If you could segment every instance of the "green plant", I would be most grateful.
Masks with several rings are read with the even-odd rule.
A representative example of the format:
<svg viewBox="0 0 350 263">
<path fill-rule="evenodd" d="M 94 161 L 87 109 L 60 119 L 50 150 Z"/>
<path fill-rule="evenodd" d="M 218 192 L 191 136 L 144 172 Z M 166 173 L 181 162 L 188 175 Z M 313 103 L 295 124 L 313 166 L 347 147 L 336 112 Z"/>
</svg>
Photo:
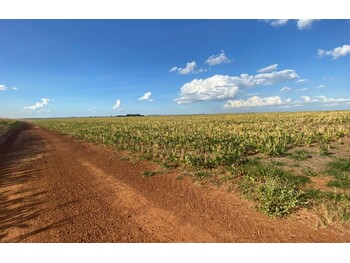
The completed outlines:
<svg viewBox="0 0 350 263">
<path fill-rule="evenodd" d="M 299 150 L 295 152 L 290 156 L 290 157 L 295 160 L 300 161 L 307 160 L 305 159 L 311 158 L 311 156 L 307 151 L 303 150 Z"/>
<path fill-rule="evenodd" d="M 307 196 L 297 187 L 310 181 L 309 177 L 299 176 L 295 176 L 288 172 L 282 170 L 271 165 L 268 165 L 257 162 L 253 165 L 249 162 L 244 164 L 243 168 L 244 178 L 240 185 L 240 188 L 247 197 L 257 201 L 259 210 L 260 210 L 270 216 L 275 217 L 280 217 L 285 216 L 293 212 L 302 206 L 307 205 Z"/>
<path fill-rule="evenodd" d="M 309 176 L 314 177 L 318 175 L 318 173 L 314 171 L 311 170 L 311 169 L 308 169 L 304 170 L 304 173 L 305 175 L 311 177 Z"/>
<path fill-rule="evenodd" d="M 200 172 L 196 172 L 194 175 L 194 179 L 199 180 L 210 177 L 210 174 L 208 172 L 204 171 L 198 171 Z"/>
<path fill-rule="evenodd" d="M 306 204 L 305 195 L 292 184 L 286 181 L 271 177 L 267 179 L 264 183 L 259 185 L 257 192 L 260 204 L 260 210 L 265 213 L 269 215 L 276 216 L 284 216 L 289 214 L 297 209 L 301 206 Z"/>
<path fill-rule="evenodd" d="M 150 177 L 155 175 L 156 174 L 158 173 L 155 171 L 149 171 L 147 170 L 142 172 L 143 177 Z"/>
<path fill-rule="evenodd" d="M 333 187 L 343 188 L 347 189 L 350 188 L 350 158 L 338 158 L 327 163 L 326 165 L 325 174 L 330 175 L 334 177 L 334 180 L 330 181 L 327 185 Z"/>
<path fill-rule="evenodd" d="M 326 156 L 330 155 L 330 146 L 326 144 L 320 144 L 319 147 L 319 151 L 318 151 L 321 156 Z"/>
</svg>

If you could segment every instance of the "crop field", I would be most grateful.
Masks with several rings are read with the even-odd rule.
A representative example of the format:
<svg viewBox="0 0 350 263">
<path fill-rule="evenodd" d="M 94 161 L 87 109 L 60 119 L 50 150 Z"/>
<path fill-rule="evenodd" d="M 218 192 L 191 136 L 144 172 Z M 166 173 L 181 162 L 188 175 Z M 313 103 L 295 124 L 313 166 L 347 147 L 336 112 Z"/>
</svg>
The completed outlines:
<svg viewBox="0 0 350 263">
<path fill-rule="evenodd" d="M 185 176 L 190 174 L 196 182 L 202 185 L 209 183 L 226 186 L 229 191 L 236 190 L 249 199 L 254 201 L 258 209 L 272 217 L 285 216 L 303 208 L 308 208 L 321 211 L 325 224 L 334 220 L 350 220 L 350 176 L 350 150 L 349 146 L 350 122 L 350 111 L 327 112 L 270 113 L 215 115 L 135 117 L 86 118 L 48 119 L 32 120 L 32 122 L 62 134 L 67 134 L 77 139 L 106 145 L 130 152 L 133 156 L 157 162 L 165 169 L 176 169 Z M 156 175 L 157 171 L 146 171 L 145 174 Z"/>
<path fill-rule="evenodd" d="M 17 125 L 18 125 L 19 122 L 14 120 L 0 119 L 0 138 L 8 132 L 9 130 Z"/>
</svg>

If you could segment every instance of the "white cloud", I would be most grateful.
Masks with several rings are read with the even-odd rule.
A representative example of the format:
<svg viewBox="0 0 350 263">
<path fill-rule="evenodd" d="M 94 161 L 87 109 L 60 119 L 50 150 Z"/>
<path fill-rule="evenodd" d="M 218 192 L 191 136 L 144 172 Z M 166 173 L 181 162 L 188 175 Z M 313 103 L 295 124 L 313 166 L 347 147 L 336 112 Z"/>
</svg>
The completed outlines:
<svg viewBox="0 0 350 263">
<path fill-rule="evenodd" d="M 10 89 L 11 90 L 18 90 L 18 88 L 16 87 L 7 87 L 6 85 L 2 84 L 0 84 L 0 91 L 5 91 Z"/>
<path fill-rule="evenodd" d="M 289 87 L 282 87 L 284 88 L 280 89 L 280 92 L 287 93 L 292 91 L 293 89 Z"/>
<path fill-rule="evenodd" d="M 282 26 L 287 24 L 288 20 L 289 19 L 266 19 L 264 20 L 267 24 L 268 23 L 272 26 L 277 27 Z"/>
<path fill-rule="evenodd" d="M 232 61 L 226 56 L 226 55 L 223 50 L 221 53 L 217 55 L 213 55 L 208 58 L 205 62 L 206 63 L 210 66 L 219 65 L 219 64 L 228 63 Z"/>
<path fill-rule="evenodd" d="M 319 19 L 300 19 L 298 20 L 297 21 L 297 28 L 300 30 L 304 30 L 309 29 L 311 28 L 313 23 L 317 21 L 319 21 Z M 289 20 L 287 19 L 265 19 L 264 22 L 268 23 L 272 26 L 277 27 L 283 26 L 287 24 Z"/>
<path fill-rule="evenodd" d="M 152 93 L 151 92 L 147 92 L 141 97 L 137 99 L 139 100 L 143 100 L 150 101 L 151 100 L 150 97 Z"/>
<path fill-rule="evenodd" d="M 24 110 L 32 111 L 39 110 L 38 112 L 43 112 L 43 110 L 41 110 L 45 105 L 49 104 L 49 102 L 53 101 L 53 100 L 46 98 L 42 98 L 40 102 L 36 102 L 36 104 L 31 106 L 28 106 L 24 107 Z"/>
<path fill-rule="evenodd" d="M 343 56 L 345 56 L 350 53 L 350 45 L 342 45 L 344 46 L 334 48 L 333 50 L 325 51 L 327 50 L 318 49 L 318 53 L 319 57 L 327 56 L 331 56 L 333 57 L 332 59 L 334 60 L 339 58 Z"/>
<path fill-rule="evenodd" d="M 318 86 L 316 87 L 318 88 L 324 88 L 325 86 L 326 85 L 322 84 Z"/>
<path fill-rule="evenodd" d="M 339 98 L 337 99 L 329 97 L 323 96 L 318 96 L 318 101 L 325 103 L 341 103 L 350 102 L 350 98 Z"/>
<path fill-rule="evenodd" d="M 8 89 L 5 85 L 1 84 L 0 85 L 0 91 L 4 91 Z"/>
<path fill-rule="evenodd" d="M 312 98 L 308 96 L 304 96 L 300 97 L 305 101 L 302 102 L 307 103 L 315 103 L 328 104 L 328 106 L 335 106 L 335 104 L 338 105 L 350 102 L 350 98 L 336 98 L 328 97 L 321 95 L 322 96 L 317 96 Z M 332 104 L 334 105 L 331 105 Z"/>
<path fill-rule="evenodd" d="M 309 97 L 311 96 L 301 96 L 302 100 L 293 100 L 289 98 L 283 99 L 278 96 L 264 97 L 254 96 L 245 100 L 229 100 L 224 104 L 224 108 L 228 109 L 231 108 L 238 108 L 257 107 L 274 106 L 286 108 L 293 107 L 299 107 L 305 105 L 305 104 L 316 103 L 320 104 L 324 106 L 337 106 L 343 104 L 350 105 L 350 98 L 334 98 L 323 96 Z"/>
<path fill-rule="evenodd" d="M 271 73 L 265 73 L 259 74 L 254 76 L 254 80 L 256 83 L 256 85 L 272 85 L 279 82 L 287 80 L 291 80 L 298 79 L 299 77 L 295 71 L 295 70 L 286 69 L 286 70 L 270 72 Z"/>
<path fill-rule="evenodd" d="M 96 112 L 94 108 L 90 108 L 89 111 L 93 113 L 97 113 Z"/>
<path fill-rule="evenodd" d="M 295 82 L 298 83 L 303 83 L 308 81 L 308 79 L 299 79 Z"/>
<path fill-rule="evenodd" d="M 197 65 L 195 61 L 192 61 L 187 63 L 185 68 L 176 67 L 176 66 L 171 68 L 169 71 L 170 72 L 176 72 L 178 74 L 186 75 L 190 74 L 199 73 L 206 71 L 205 69 L 196 69 Z"/>
<path fill-rule="evenodd" d="M 277 70 L 278 64 L 274 64 L 260 69 L 256 72 L 263 73 L 270 72 L 276 70 Z"/>
<path fill-rule="evenodd" d="M 121 104 L 121 100 L 119 99 L 117 99 L 114 106 L 113 105 L 113 110 L 120 110 L 120 109 L 122 105 Z"/>
<path fill-rule="evenodd" d="M 198 101 L 213 100 L 221 100 L 229 98 L 233 98 L 237 93 L 239 89 L 238 85 L 242 85 L 244 81 L 238 77 L 233 77 L 221 75 L 215 75 L 211 77 L 206 79 L 195 79 L 190 82 L 183 85 L 181 89 L 180 97 L 174 100 L 179 104 L 186 104 Z"/>
<path fill-rule="evenodd" d="M 271 85 L 280 82 L 295 79 L 299 77 L 294 70 L 287 69 L 285 70 L 272 72 L 268 73 L 260 74 L 254 76 L 246 74 L 242 74 L 239 76 L 215 75 L 206 79 L 195 79 L 190 82 L 183 85 L 180 89 L 180 97 L 174 100 L 179 104 L 187 104 L 199 101 L 233 99 L 241 88 L 251 88 L 260 85 Z"/>
<path fill-rule="evenodd" d="M 263 98 L 258 96 L 254 96 L 246 100 L 228 100 L 224 106 L 224 108 L 235 108 L 252 107 L 273 106 L 287 105 L 292 102 L 290 98 L 283 100 L 278 96 L 267 97 Z"/>
<path fill-rule="evenodd" d="M 306 30 L 311 28 L 313 23 L 317 21 L 319 21 L 319 19 L 299 19 L 297 22 L 297 26 L 299 30 Z"/>
</svg>

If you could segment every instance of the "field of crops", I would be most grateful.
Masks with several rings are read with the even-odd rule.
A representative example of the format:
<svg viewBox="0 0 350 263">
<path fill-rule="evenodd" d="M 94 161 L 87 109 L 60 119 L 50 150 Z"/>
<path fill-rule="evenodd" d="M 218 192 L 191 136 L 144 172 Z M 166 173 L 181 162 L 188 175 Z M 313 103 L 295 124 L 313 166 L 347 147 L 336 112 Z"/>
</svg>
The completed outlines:
<svg viewBox="0 0 350 263">
<path fill-rule="evenodd" d="M 180 116 L 158 117 L 120 118 L 100 118 L 54 119 L 40 120 L 40 125 L 64 134 L 69 134 L 79 139 L 111 145 L 121 149 L 140 152 L 156 159 L 175 162 L 208 168 L 229 165 L 240 160 L 244 156 L 260 153 L 272 156 L 284 155 L 291 148 L 303 145 L 313 145 L 318 147 L 320 154 L 327 154 L 329 142 L 336 140 L 340 142 L 344 135 L 350 133 L 350 112 L 342 112 L 302 113 L 241 114 L 227 115 Z"/>
<path fill-rule="evenodd" d="M 290 155 L 294 149 L 308 148 L 312 149 L 313 158 L 331 155 L 334 148 L 340 147 L 344 148 L 344 141 L 350 133 L 350 111 L 344 111 L 331 112 L 270 113 L 243 114 L 176 116 L 91 118 L 51 119 L 36 120 L 33 122 L 62 134 L 68 134 L 78 139 L 105 144 L 121 149 L 138 153 L 144 158 L 162 163 L 166 167 L 190 167 L 204 170 L 198 173 L 199 177 L 206 177 L 214 169 L 223 168 L 237 178 L 241 178 L 238 184 L 246 196 L 257 201 L 260 209 L 270 215 L 285 215 L 304 205 L 309 203 L 306 193 L 312 193 L 313 197 L 319 197 L 323 200 L 327 199 L 349 201 L 349 195 L 336 196 L 318 192 L 313 189 L 306 189 L 305 185 L 311 182 L 310 175 L 315 171 L 309 171 L 307 175 L 295 175 L 282 169 L 253 159 L 257 157 L 270 160 Z M 349 159 L 338 159 L 346 163 L 341 175 L 344 190 L 350 181 L 349 177 L 350 163 Z M 311 156 L 308 151 L 302 150 L 293 155 L 296 159 L 300 158 L 300 163 Z M 350 211 L 346 210 L 343 214 L 349 213 L 350 218 Z"/>
<path fill-rule="evenodd" d="M 17 125 L 18 125 L 19 122 L 14 120 L 2 119 L 0 119 L 0 138 L 4 135 L 12 128 Z"/>
</svg>

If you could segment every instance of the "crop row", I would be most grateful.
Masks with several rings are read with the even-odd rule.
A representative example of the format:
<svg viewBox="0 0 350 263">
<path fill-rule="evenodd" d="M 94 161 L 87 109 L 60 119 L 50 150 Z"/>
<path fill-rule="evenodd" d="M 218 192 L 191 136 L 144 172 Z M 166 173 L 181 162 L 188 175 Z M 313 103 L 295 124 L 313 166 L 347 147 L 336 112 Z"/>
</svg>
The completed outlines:
<svg viewBox="0 0 350 263">
<path fill-rule="evenodd" d="M 210 168 L 221 166 L 229 166 L 239 161 L 245 156 L 259 153 L 271 156 L 279 156 L 284 155 L 293 147 L 306 145 L 319 148 L 320 155 L 328 152 L 330 142 L 338 140 L 341 144 L 342 137 L 350 132 L 350 111 L 340 111 L 338 112 L 274 113 L 214 115 L 177 116 L 141 117 L 119 118 L 81 118 L 36 120 L 37 123 L 50 129 L 65 134 L 69 134 L 76 138 L 89 141 L 111 145 L 117 148 L 141 153 L 148 158 L 162 161 L 166 163 L 173 162 L 181 164 Z"/>
</svg>

